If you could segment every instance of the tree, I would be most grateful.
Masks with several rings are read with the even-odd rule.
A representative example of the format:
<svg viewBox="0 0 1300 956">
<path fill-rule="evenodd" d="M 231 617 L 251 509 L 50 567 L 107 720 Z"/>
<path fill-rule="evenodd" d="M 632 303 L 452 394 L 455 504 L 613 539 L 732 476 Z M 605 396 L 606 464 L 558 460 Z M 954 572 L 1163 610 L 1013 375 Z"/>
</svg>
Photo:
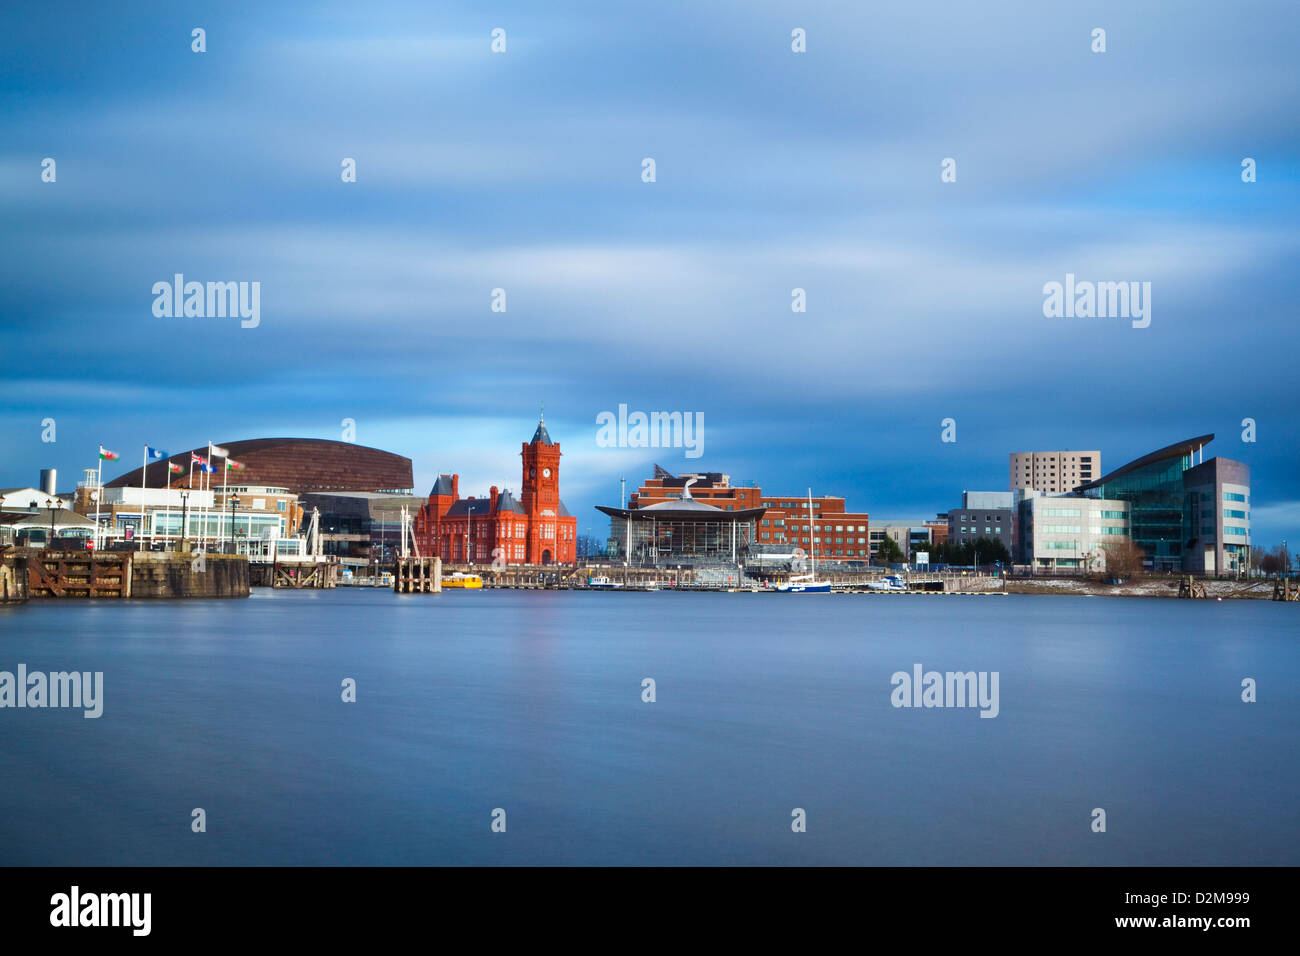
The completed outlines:
<svg viewBox="0 0 1300 956">
<path fill-rule="evenodd" d="M 1291 568 L 1290 554 L 1283 550 L 1281 546 L 1277 546 L 1270 552 L 1265 553 L 1262 548 L 1252 548 L 1252 556 L 1256 567 L 1265 574 L 1281 574 L 1289 572 Z M 1259 552 L 1258 557 L 1255 552 Z"/>
<path fill-rule="evenodd" d="M 901 563 L 904 559 L 903 554 L 897 543 L 890 537 L 886 534 L 881 539 L 877 547 L 877 552 L 876 556 L 879 561 L 883 563 Z"/>
<path fill-rule="evenodd" d="M 1139 576 L 1143 571 L 1144 551 L 1130 539 L 1116 543 L 1109 543 L 1102 546 L 1106 554 L 1106 577 L 1112 580 L 1122 582 Z"/>
</svg>

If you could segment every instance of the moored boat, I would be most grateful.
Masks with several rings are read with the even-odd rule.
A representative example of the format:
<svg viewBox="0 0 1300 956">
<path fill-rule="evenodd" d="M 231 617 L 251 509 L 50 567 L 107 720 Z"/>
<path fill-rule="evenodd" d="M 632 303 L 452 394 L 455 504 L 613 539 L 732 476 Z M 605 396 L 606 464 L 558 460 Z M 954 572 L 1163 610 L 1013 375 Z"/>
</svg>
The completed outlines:
<svg viewBox="0 0 1300 956">
<path fill-rule="evenodd" d="M 457 572 L 443 577 L 441 583 L 443 588 L 474 589 L 480 589 L 484 586 L 480 575 L 463 572 Z"/>
</svg>

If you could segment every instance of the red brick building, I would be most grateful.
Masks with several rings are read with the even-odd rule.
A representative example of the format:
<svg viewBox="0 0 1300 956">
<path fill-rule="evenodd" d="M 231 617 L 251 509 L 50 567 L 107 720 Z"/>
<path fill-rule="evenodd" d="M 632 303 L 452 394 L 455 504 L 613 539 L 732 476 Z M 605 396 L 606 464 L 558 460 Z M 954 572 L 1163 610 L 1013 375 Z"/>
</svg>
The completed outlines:
<svg viewBox="0 0 1300 956">
<path fill-rule="evenodd" d="M 846 511 L 844 498 L 836 496 L 813 496 L 811 522 L 807 495 L 767 495 L 758 487 L 731 486 L 729 474 L 711 473 L 673 475 L 657 465 L 654 477 L 646 480 L 637 492 L 632 495 L 629 507 L 640 508 L 681 498 L 685 482 L 695 479 L 690 487 L 690 497 L 728 511 L 744 511 L 756 508 L 766 509 L 757 528 L 757 544 L 773 549 L 782 547 L 799 548 L 819 559 L 868 562 L 870 555 L 868 513 Z"/>
<path fill-rule="evenodd" d="M 531 441 L 522 444 L 522 492 L 518 498 L 494 485 L 486 498 L 459 498 L 459 475 L 441 474 L 429 494 L 428 501 L 415 515 L 414 530 L 422 555 L 439 555 L 445 563 L 457 564 L 490 564 L 495 560 L 509 565 L 571 563 L 576 559 L 576 521 L 560 499 L 558 487 L 560 445 L 553 442 L 541 420 Z"/>
</svg>

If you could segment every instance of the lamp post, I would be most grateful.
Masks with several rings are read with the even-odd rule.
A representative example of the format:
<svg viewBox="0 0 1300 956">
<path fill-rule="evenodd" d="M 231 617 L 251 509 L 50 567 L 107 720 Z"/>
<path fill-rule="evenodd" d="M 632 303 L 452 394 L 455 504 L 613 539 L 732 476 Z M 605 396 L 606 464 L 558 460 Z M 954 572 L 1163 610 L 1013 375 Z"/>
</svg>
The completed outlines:
<svg viewBox="0 0 1300 956">
<path fill-rule="evenodd" d="M 185 551 L 185 543 L 187 538 L 188 522 L 188 504 L 189 490 L 181 491 L 181 495 L 183 506 L 183 516 L 182 525 L 180 530 L 181 544 L 181 550 Z"/>
<path fill-rule="evenodd" d="M 55 513 L 54 506 L 62 507 L 61 500 L 55 499 L 53 502 L 48 498 L 45 503 L 50 512 L 50 534 L 47 543 L 47 548 L 52 548 L 53 544 L 55 529 Z"/>
<path fill-rule="evenodd" d="M 234 552 L 237 552 L 237 544 L 235 540 L 235 520 L 234 516 L 235 508 L 239 505 L 240 500 L 237 494 L 228 497 L 228 503 L 230 515 L 230 531 L 232 548 Z"/>
</svg>

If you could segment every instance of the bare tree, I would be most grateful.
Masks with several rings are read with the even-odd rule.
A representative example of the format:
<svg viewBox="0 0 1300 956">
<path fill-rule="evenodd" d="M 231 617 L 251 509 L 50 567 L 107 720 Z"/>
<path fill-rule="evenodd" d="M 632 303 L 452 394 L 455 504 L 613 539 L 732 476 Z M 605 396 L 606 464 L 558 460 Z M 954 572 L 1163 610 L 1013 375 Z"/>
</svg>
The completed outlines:
<svg viewBox="0 0 1300 956">
<path fill-rule="evenodd" d="M 1139 576 L 1143 570 L 1144 553 L 1140 546 L 1129 539 L 1118 543 L 1102 545 L 1106 554 L 1105 575 L 1108 579 L 1123 582 Z"/>
</svg>

